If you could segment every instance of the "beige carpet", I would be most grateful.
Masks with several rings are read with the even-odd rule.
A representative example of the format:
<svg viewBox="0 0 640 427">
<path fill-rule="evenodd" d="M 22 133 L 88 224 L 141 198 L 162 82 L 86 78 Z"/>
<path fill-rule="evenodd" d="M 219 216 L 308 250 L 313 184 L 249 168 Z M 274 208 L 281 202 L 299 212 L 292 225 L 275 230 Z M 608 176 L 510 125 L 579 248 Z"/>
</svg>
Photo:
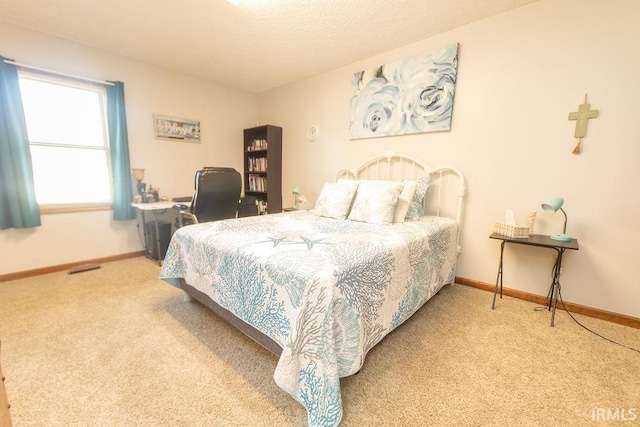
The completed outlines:
<svg viewBox="0 0 640 427">
<path fill-rule="evenodd" d="M 272 378 L 277 359 L 197 303 L 183 302 L 181 291 L 158 279 L 159 267 L 143 257 L 103 264 L 101 269 L 70 275 L 64 272 L 0 283 L 0 334 L 2 363 L 14 426 L 305 426 L 307 416 L 302 406 L 275 385 Z M 459 285 L 447 286 L 407 322 L 371 351 L 360 374 L 342 379 L 343 426 L 401 426 L 612 425 L 602 416 L 631 418 L 637 413 L 636 421 L 623 421 L 623 425 L 640 424 L 640 354 L 606 341 L 582 329 L 561 310 L 554 328 L 549 327 L 550 312 L 534 310 L 535 304 L 509 298 L 501 299 L 495 312 L 490 309 L 492 293 Z M 640 349 L 640 331 L 577 315 L 583 323 L 610 338 Z"/>
</svg>

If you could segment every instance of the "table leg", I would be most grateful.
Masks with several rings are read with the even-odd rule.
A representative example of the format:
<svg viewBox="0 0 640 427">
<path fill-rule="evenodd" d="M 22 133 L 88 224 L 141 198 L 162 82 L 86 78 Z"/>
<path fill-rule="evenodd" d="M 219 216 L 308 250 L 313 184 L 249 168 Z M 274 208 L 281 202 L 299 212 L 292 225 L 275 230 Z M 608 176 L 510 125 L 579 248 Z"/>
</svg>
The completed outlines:
<svg viewBox="0 0 640 427">
<path fill-rule="evenodd" d="M 143 230 L 142 232 L 143 236 L 144 248 L 145 256 L 148 258 L 152 258 L 150 254 L 149 242 L 149 238 L 147 228 L 147 224 L 145 212 L 144 210 L 140 210 L 142 219 L 142 226 Z"/>
<path fill-rule="evenodd" d="M 160 239 L 159 224 L 158 215 L 154 213 L 155 225 L 155 233 L 156 241 L 157 257 L 158 265 L 162 265 L 161 243 Z"/>
<path fill-rule="evenodd" d="M 504 247 L 506 242 L 502 241 L 501 245 L 500 258 L 498 272 L 496 280 L 496 284 L 495 286 L 493 300 L 492 309 L 495 309 L 496 299 L 498 288 L 498 284 L 500 288 L 500 297 L 502 300 L 503 292 L 502 280 L 503 270 L 503 257 Z"/>
<path fill-rule="evenodd" d="M 554 270 L 552 277 L 552 283 L 550 287 L 547 295 L 546 298 L 548 302 L 547 307 L 549 311 L 551 311 L 553 298 L 554 285 L 555 281 L 554 282 L 553 277 L 555 276 L 555 272 Z"/>
<path fill-rule="evenodd" d="M 559 279 L 561 272 L 562 260 L 564 249 L 556 249 L 558 252 L 557 264 L 553 275 L 552 294 L 552 299 L 550 302 L 550 307 L 552 312 L 551 321 L 551 327 L 555 326 L 555 316 L 558 299 L 560 291 L 560 284 Z"/>
</svg>

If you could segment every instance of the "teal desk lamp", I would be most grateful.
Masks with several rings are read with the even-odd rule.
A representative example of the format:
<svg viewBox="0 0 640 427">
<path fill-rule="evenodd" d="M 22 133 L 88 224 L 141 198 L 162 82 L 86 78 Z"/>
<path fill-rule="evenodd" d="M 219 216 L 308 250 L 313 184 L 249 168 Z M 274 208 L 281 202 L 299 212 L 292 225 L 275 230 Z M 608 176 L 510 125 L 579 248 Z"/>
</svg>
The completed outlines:
<svg viewBox="0 0 640 427">
<path fill-rule="evenodd" d="M 556 197 L 551 199 L 545 203 L 542 204 L 541 207 L 544 212 L 549 214 L 553 214 L 559 210 L 564 214 L 564 222 L 563 233 L 559 234 L 551 235 L 550 237 L 552 240 L 563 241 L 567 242 L 572 240 L 571 236 L 566 235 L 567 217 L 566 212 L 562 208 L 564 201 L 564 199 L 560 197 Z"/>
</svg>

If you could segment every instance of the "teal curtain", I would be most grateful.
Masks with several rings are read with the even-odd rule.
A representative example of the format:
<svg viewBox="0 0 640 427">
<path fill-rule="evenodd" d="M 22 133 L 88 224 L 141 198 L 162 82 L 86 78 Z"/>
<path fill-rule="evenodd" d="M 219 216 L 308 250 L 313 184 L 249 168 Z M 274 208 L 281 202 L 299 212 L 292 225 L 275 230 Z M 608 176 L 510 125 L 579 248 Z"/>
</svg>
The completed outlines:
<svg viewBox="0 0 640 427">
<path fill-rule="evenodd" d="M 124 84 L 118 81 L 114 81 L 112 86 L 107 84 L 107 102 L 108 130 L 110 142 L 110 152 L 112 167 L 113 195 L 113 220 L 127 220 L 134 219 L 136 215 L 134 210 L 131 205 L 133 198 L 133 188 L 131 175 L 125 105 L 124 94 Z"/>
<path fill-rule="evenodd" d="M 36 200 L 30 150 L 16 65 L 4 63 L 5 58 L 0 55 L 0 229 L 17 228 L 29 228 L 41 226 L 39 207 Z"/>
</svg>

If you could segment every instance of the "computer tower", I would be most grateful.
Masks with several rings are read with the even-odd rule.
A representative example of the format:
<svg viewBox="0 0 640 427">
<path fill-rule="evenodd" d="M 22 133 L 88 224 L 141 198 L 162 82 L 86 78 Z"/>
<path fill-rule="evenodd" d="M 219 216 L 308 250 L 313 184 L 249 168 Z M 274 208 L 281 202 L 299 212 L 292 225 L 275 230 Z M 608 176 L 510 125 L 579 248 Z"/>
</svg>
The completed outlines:
<svg viewBox="0 0 640 427">
<path fill-rule="evenodd" d="M 159 238 L 160 242 L 160 254 L 158 254 L 158 248 L 156 236 L 156 222 L 149 222 L 146 224 L 145 235 L 146 238 L 145 243 L 146 253 L 147 257 L 160 261 L 165 257 L 171 237 L 171 223 L 167 222 L 158 222 Z"/>
</svg>

